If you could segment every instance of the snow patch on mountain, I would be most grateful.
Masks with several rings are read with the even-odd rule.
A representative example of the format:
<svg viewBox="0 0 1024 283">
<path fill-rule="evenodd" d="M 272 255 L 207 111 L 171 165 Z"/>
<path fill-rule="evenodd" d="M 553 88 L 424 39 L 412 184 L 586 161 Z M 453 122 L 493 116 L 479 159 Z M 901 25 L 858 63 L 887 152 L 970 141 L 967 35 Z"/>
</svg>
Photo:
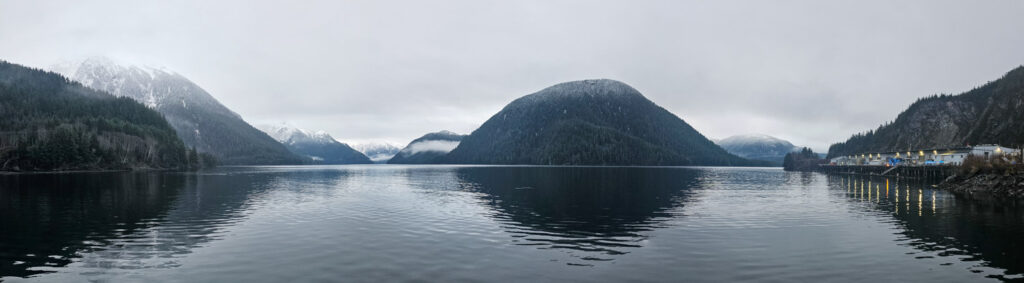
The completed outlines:
<svg viewBox="0 0 1024 283">
<path fill-rule="evenodd" d="M 283 144 L 291 145 L 300 144 L 325 144 L 340 143 L 324 131 L 311 132 L 285 123 L 271 125 L 270 124 L 258 125 L 257 128 Z"/>
<path fill-rule="evenodd" d="M 266 136 L 243 120 L 240 116 L 223 105 L 207 92 L 186 77 L 162 67 L 142 66 L 120 62 L 110 58 L 97 56 L 74 60 L 64 60 L 50 67 L 51 70 L 87 87 L 117 96 L 130 98 L 163 114 L 167 121 L 174 129 L 186 146 L 196 148 L 199 152 L 210 153 L 226 164 L 294 164 L 302 161 L 300 157 L 295 155 L 279 143 Z M 253 152 L 260 152 L 259 156 L 253 156 Z"/>
<path fill-rule="evenodd" d="M 761 145 L 765 144 L 789 146 L 793 148 L 797 148 L 787 141 L 769 135 L 761 134 L 743 134 L 733 136 L 723 139 L 713 139 L 714 142 L 721 145 Z"/>
<path fill-rule="evenodd" d="M 788 141 L 764 134 L 741 134 L 718 140 L 714 142 L 729 152 L 742 157 L 750 159 L 769 161 L 781 164 L 782 160 L 786 154 L 801 149 Z"/>
<path fill-rule="evenodd" d="M 148 66 L 137 66 L 118 62 L 106 57 L 91 57 L 77 60 L 64 60 L 50 67 L 51 70 L 85 86 L 110 93 L 116 96 L 130 97 L 151 108 L 156 108 L 170 97 L 171 87 L 166 87 L 156 81 L 175 80 L 188 80 L 180 75 L 165 68 Z M 182 86 L 182 90 L 188 91 L 188 87 Z"/>
<path fill-rule="evenodd" d="M 369 142 L 367 143 L 362 143 L 352 144 L 352 147 L 356 150 L 361 152 L 371 159 L 375 163 L 383 163 L 395 156 L 399 152 L 401 151 L 401 148 L 393 144 L 385 142 Z"/>
<path fill-rule="evenodd" d="M 561 83 L 548 87 L 537 92 L 520 98 L 515 100 L 521 104 L 526 103 L 540 103 L 548 99 L 553 99 L 561 97 L 610 97 L 625 98 L 637 96 L 644 97 L 639 91 L 627 84 L 620 81 L 609 79 L 588 79 Z M 563 108 L 563 114 L 567 114 L 569 110 Z"/>
</svg>

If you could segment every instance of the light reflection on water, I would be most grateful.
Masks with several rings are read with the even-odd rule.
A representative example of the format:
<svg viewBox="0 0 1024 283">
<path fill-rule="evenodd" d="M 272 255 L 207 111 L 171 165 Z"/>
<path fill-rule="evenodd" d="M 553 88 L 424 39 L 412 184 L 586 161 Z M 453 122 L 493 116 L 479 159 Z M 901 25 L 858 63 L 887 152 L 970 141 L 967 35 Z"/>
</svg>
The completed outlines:
<svg viewBox="0 0 1024 283">
<path fill-rule="evenodd" d="M 279 167 L 228 167 L 198 174 L 168 173 L 98 173 L 0 176 L 0 275 L 4 280 L 81 281 L 85 280 L 138 281 L 417 281 L 574 280 L 597 281 L 965 281 L 1019 278 L 1024 269 L 1024 248 L 1017 242 L 1024 233 L 1024 215 L 1016 205 L 971 201 L 932 188 L 930 183 L 906 180 L 784 172 L 777 169 L 745 168 L 668 168 L 436 166 L 283 166 Z"/>
<path fill-rule="evenodd" d="M 1024 249 L 1017 243 L 1024 234 L 1022 214 L 1018 203 L 969 200 L 935 188 L 936 181 L 855 176 L 830 176 L 829 181 L 835 187 L 844 188 L 849 199 L 859 205 L 854 207 L 864 212 L 892 218 L 898 229 L 900 245 L 916 249 L 907 253 L 917 259 L 932 259 L 941 261 L 940 265 L 946 268 L 961 268 L 988 278 L 1004 280 L 1022 280 L 1024 269 Z M 875 191 L 873 200 L 870 191 Z M 866 185 L 867 195 L 863 194 Z"/>
</svg>

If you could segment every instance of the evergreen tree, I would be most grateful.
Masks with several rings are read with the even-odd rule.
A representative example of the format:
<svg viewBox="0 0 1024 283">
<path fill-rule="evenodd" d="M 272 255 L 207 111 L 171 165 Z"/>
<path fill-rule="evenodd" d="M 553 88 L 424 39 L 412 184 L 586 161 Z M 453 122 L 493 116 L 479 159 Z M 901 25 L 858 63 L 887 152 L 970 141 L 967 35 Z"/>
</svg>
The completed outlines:
<svg viewBox="0 0 1024 283">
<path fill-rule="evenodd" d="M 56 74 L 0 61 L 0 121 L 0 170 L 76 170 L 154 168 L 186 168 L 187 150 L 162 115 L 128 98 L 120 98 L 84 87 Z"/>
</svg>

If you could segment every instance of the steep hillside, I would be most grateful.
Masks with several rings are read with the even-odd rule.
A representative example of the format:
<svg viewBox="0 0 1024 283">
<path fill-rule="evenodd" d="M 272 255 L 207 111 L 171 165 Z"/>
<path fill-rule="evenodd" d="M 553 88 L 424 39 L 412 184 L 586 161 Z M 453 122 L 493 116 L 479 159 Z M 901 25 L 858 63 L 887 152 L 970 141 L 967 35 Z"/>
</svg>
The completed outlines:
<svg viewBox="0 0 1024 283">
<path fill-rule="evenodd" d="M 68 62 L 51 68 L 88 87 L 118 96 L 131 98 L 163 114 L 187 147 L 195 147 L 199 152 L 212 154 L 224 164 L 301 164 L 305 159 L 295 155 L 279 143 L 247 123 L 237 114 L 228 109 L 200 87 L 181 75 L 162 69 L 118 64 L 108 58 L 94 57 L 78 62 Z"/>
<path fill-rule="evenodd" d="M 128 98 L 120 98 L 82 86 L 57 74 L 0 61 L 0 170 L 9 171 L 124 169 L 156 168 L 183 169 L 189 166 L 189 158 L 195 158 L 194 154 L 189 153 L 162 115 Z"/>
<path fill-rule="evenodd" d="M 834 144 L 829 149 L 829 157 L 869 152 L 881 152 L 920 149 L 954 147 L 966 145 L 994 143 L 1010 146 L 1018 146 L 1024 144 L 1024 67 L 1018 67 L 999 79 L 959 95 L 937 95 L 919 99 L 906 110 L 899 114 L 895 120 L 874 130 L 854 135 L 845 142 Z"/>
</svg>

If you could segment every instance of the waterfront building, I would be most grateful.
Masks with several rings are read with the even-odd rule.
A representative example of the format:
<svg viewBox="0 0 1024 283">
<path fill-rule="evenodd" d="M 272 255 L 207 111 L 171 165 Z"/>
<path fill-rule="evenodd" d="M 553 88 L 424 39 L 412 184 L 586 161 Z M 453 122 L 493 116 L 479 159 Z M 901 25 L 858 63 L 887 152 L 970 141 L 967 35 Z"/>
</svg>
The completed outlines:
<svg viewBox="0 0 1024 283">
<path fill-rule="evenodd" d="M 849 166 L 859 165 L 866 166 L 893 166 L 897 165 L 914 166 L 959 165 L 969 156 L 979 156 L 987 159 L 995 156 L 1006 157 L 1012 160 L 1020 160 L 1021 153 L 1019 149 L 1006 147 L 994 144 L 984 144 L 982 145 L 954 148 L 932 149 L 922 149 L 892 152 L 864 153 L 837 157 L 830 159 L 830 165 Z"/>
</svg>

